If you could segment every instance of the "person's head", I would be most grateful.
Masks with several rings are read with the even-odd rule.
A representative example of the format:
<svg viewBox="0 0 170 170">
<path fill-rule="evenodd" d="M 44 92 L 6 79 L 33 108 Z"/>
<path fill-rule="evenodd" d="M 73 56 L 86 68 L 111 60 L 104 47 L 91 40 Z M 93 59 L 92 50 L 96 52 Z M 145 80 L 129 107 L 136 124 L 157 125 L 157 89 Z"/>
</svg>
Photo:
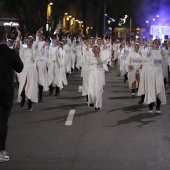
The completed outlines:
<svg viewBox="0 0 170 170">
<path fill-rule="evenodd" d="M 135 44 L 134 47 L 134 51 L 137 53 L 139 50 L 139 44 Z"/>
<path fill-rule="evenodd" d="M 160 40 L 159 39 L 155 39 L 153 42 L 153 48 L 158 49 L 160 45 Z"/>
<path fill-rule="evenodd" d="M 54 39 L 52 40 L 53 46 L 57 46 L 58 44 L 58 43 L 57 39 Z"/>
<path fill-rule="evenodd" d="M 42 41 L 46 38 L 45 37 L 42 33 L 39 33 L 39 40 Z"/>
<path fill-rule="evenodd" d="M 63 48 L 63 43 L 61 42 L 59 42 L 58 45 L 59 48 Z"/>
<path fill-rule="evenodd" d="M 23 42 L 25 45 L 27 42 L 27 37 L 24 37 Z"/>
<path fill-rule="evenodd" d="M 100 48 L 96 43 L 93 47 L 92 51 L 93 51 L 95 57 L 98 57 L 100 52 Z"/>
<path fill-rule="evenodd" d="M 51 42 L 52 41 L 48 38 L 47 39 L 46 37 L 45 42 L 48 46 Z"/>
<path fill-rule="evenodd" d="M 62 41 L 63 45 L 67 44 L 67 40 L 66 39 L 62 39 Z"/>
<path fill-rule="evenodd" d="M 31 48 L 33 43 L 33 37 L 31 36 L 30 35 L 27 39 L 27 44 L 28 48 Z"/>
<path fill-rule="evenodd" d="M 6 43 L 6 32 L 4 27 L 2 25 L 0 28 L 0 42 L 2 43 Z"/>
<path fill-rule="evenodd" d="M 100 38 L 98 38 L 97 43 L 100 47 L 101 46 L 103 42 L 104 41 Z"/>
</svg>

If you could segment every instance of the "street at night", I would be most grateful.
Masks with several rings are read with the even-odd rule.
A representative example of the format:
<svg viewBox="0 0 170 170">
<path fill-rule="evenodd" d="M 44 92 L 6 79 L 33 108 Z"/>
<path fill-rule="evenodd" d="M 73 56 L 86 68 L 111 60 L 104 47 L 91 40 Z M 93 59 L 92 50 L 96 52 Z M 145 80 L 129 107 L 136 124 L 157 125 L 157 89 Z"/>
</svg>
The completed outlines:
<svg viewBox="0 0 170 170">
<path fill-rule="evenodd" d="M 170 82 L 170 16 L 170 0 L 164 0 L 35 0 L 0 0 L 0 7 L 0 170 L 170 170 Z"/>
</svg>

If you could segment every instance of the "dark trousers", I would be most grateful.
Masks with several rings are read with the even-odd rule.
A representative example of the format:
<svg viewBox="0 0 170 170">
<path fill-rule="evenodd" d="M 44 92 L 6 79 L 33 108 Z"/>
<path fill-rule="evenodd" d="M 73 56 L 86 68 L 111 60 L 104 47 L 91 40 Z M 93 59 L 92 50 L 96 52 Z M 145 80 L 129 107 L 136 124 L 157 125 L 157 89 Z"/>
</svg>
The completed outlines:
<svg viewBox="0 0 170 170">
<path fill-rule="evenodd" d="M 39 85 L 39 99 L 43 100 L 42 99 L 43 87 L 44 86 Z"/>
<path fill-rule="evenodd" d="M 0 101 L 0 149 L 1 151 L 6 150 L 6 144 L 7 132 L 8 128 L 7 123 L 8 125 L 8 120 L 10 113 L 11 110 L 13 105 L 13 101 Z"/>
<path fill-rule="evenodd" d="M 159 98 L 157 96 L 156 103 L 156 110 L 160 110 L 160 108 L 161 102 Z M 149 105 L 149 109 L 152 110 L 153 110 L 154 104 L 155 103 L 150 103 Z"/>
</svg>

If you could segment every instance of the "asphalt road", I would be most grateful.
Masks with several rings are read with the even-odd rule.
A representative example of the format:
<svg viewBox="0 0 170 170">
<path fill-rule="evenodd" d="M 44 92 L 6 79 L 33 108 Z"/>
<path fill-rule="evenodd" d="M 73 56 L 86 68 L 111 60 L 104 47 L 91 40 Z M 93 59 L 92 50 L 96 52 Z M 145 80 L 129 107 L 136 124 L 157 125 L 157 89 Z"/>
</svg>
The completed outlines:
<svg viewBox="0 0 170 170">
<path fill-rule="evenodd" d="M 14 104 L 9 121 L 9 129 L 7 141 L 7 148 L 11 161 L 0 164 L 0 170 L 170 170 L 170 125 L 170 89 L 168 86 L 166 90 L 168 104 L 161 107 L 162 115 L 148 113 L 148 107 L 145 105 L 138 105 L 139 97 L 132 98 L 128 83 L 124 83 L 122 78 L 116 77 L 115 68 L 112 68 L 110 72 L 106 74 L 106 84 L 104 88 L 103 101 L 103 108 L 97 112 L 92 108 L 87 108 L 86 100 L 78 90 L 82 83 L 82 78 L 80 78 L 80 72 L 72 74 L 68 79 L 69 85 L 64 87 L 59 96 L 51 96 L 46 92 L 43 97 L 43 102 L 33 105 L 34 110 L 31 112 L 26 112 L 26 106 L 21 109 L 15 99 Z"/>
</svg>

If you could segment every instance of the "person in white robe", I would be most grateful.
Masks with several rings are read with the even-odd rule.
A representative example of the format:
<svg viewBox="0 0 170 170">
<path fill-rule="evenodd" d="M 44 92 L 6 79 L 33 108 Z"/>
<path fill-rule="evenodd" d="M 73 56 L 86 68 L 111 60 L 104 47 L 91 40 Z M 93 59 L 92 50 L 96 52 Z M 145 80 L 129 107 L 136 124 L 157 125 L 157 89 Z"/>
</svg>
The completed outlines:
<svg viewBox="0 0 170 170">
<path fill-rule="evenodd" d="M 139 53 L 139 44 L 135 44 L 134 47 L 134 51 L 128 54 L 128 55 L 125 61 L 126 69 L 128 73 L 128 77 L 129 87 L 132 91 L 132 97 L 135 97 L 136 93 L 135 95 L 136 90 L 138 87 L 139 82 L 140 78 L 140 71 L 142 67 L 142 58 Z"/>
<path fill-rule="evenodd" d="M 142 104 L 144 103 L 145 93 L 145 75 L 146 71 L 145 71 L 149 65 L 148 50 L 148 44 L 143 42 L 141 42 L 139 50 L 139 54 L 141 55 L 142 59 L 142 69 L 140 71 L 140 80 L 138 90 L 138 96 L 141 96 L 140 101 L 139 100 L 138 104 Z"/>
<path fill-rule="evenodd" d="M 162 65 L 163 57 L 162 53 L 159 49 L 160 44 L 160 40 L 156 39 L 154 41 L 150 43 L 150 47 L 147 54 L 148 54 L 148 56 L 149 60 L 147 69 L 145 69 L 145 86 L 144 90 L 145 90 L 144 94 L 145 94 L 144 104 L 149 104 L 149 113 L 153 113 L 154 102 L 155 104 L 156 102 L 156 113 L 160 114 L 161 113 L 160 106 L 166 104 L 166 97 L 165 92 L 164 79 Z"/>
<path fill-rule="evenodd" d="M 76 59 L 75 52 L 75 43 L 73 37 L 71 40 L 70 52 L 71 62 L 71 72 L 73 72 L 75 68 Z"/>
<path fill-rule="evenodd" d="M 114 58 L 113 57 L 114 65 L 116 65 L 118 57 L 118 50 L 120 46 L 120 44 L 119 40 L 116 40 L 113 44 L 112 46 L 113 50 L 114 54 L 113 52 Z"/>
<path fill-rule="evenodd" d="M 86 103 L 88 103 L 88 95 L 89 83 L 90 67 L 89 59 L 92 54 L 93 54 L 92 52 L 93 42 L 91 41 L 88 42 L 86 39 L 84 42 L 86 46 L 86 48 L 84 48 L 83 53 L 84 57 L 83 58 L 82 64 L 81 77 L 83 78 L 82 91 L 82 96 L 86 96 Z M 88 45 L 88 49 L 87 47 Z"/>
<path fill-rule="evenodd" d="M 57 97 L 60 93 L 60 89 L 64 88 L 63 87 L 61 79 L 61 69 L 60 71 L 61 66 L 61 62 L 59 50 L 57 41 L 55 38 L 52 42 L 53 46 L 49 49 L 49 59 L 50 63 L 48 64 L 50 64 L 48 68 L 48 84 L 50 88 L 50 95 L 53 94 L 53 87 L 55 87 L 56 91 L 55 90 L 55 94 Z"/>
<path fill-rule="evenodd" d="M 66 39 L 64 39 L 62 40 L 63 44 L 63 48 L 65 52 L 65 61 L 64 59 L 65 63 L 64 66 L 65 66 L 67 77 L 71 74 L 71 59 L 70 50 L 70 46 L 68 44 Z"/>
<path fill-rule="evenodd" d="M 22 61 L 24 65 L 24 67 L 23 71 L 19 74 L 18 75 L 19 84 L 18 97 L 17 101 L 20 102 L 21 102 L 20 107 L 23 107 L 25 103 L 26 99 L 27 96 L 28 100 L 28 107 L 27 111 L 31 111 L 33 110 L 32 106 L 32 102 L 37 103 L 38 101 L 38 77 L 36 68 L 35 64 L 36 54 L 37 56 L 36 46 L 38 45 L 39 37 L 39 33 L 41 30 L 41 29 L 37 31 L 36 36 L 36 40 L 33 45 L 33 39 L 28 37 L 27 42 L 27 48 L 25 48 L 22 46 L 22 42 L 20 40 L 21 36 L 21 32 L 17 29 L 18 34 L 17 41 L 17 45 L 19 50 L 19 54 Z"/>
<path fill-rule="evenodd" d="M 109 58 L 104 57 L 106 56 L 102 50 L 100 53 L 100 48 L 98 45 L 94 45 L 92 50 L 93 54 L 91 56 L 91 53 L 85 53 L 90 56 L 88 61 L 90 64 L 89 84 L 88 89 L 88 95 L 89 107 L 91 107 L 95 106 L 95 110 L 97 111 L 101 109 L 99 108 L 102 108 L 102 101 L 103 87 L 105 84 L 105 75 L 104 71 L 103 64 L 107 62 Z M 88 52 L 88 47 L 87 50 Z"/>
<path fill-rule="evenodd" d="M 134 51 L 134 49 L 131 44 L 132 43 L 126 42 L 125 46 L 124 55 L 124 59 L 123 63 L 125 63 L 121 66 L 123 66 L 122 69 L 122 73 L 124 77 L 124 80 L 125 84 L 128 79 L 127 73 L 128 75 L 128 73 L 126 69 L 125 62 L 125 61 L 127 57 L 130 52 Z"/>
<path fill-rule="evenodd" d="M 66 75 L 66 70 L 64 66 L 65 62 L 66 54 L 63 48 L 63 43 L 61 42 L 58 43 L 59 52 L 60 54 L 59 53 L 60 59 L 60 64 L 61 68 L 60 66 L 61 80 L 63 85 L 68 85 L 68 83 Z"/>
<path fill-rule="evenodd" d="M 50 40 L 47 39 L 45 42 L 43 39 L 44 35 L 41 34 L 40 37 L 40 41 L 39 41 L 37 50 L 38 54 L 36 64 L 38 75 L 39 92 L 39 102 L 42 102 L 42 95 L 43 91 L 48 91 L 48 83 L 47 66 L 47 59 L 49 52 L 49 48 Z"/>
<path fill-rule="evenodd" d="M 118 51 L 118 57 L 117 72 L 117 76 L 121 76 L 119 75 L 124 76 L 122 75 L 126 74 L 126 69 L 124 69 L 125 65 L 125 47 L 124 43 L 122 43 L 119 48 Z"/>
<path fill-rule="evenodd" d="M 81 46 L 78 40 L 77 39 L 75 48 L 76 62 L 76 69 L 79 70 L 80 70 L 80 69 L 82 66 L 82 57 Z"/>
</svg>

